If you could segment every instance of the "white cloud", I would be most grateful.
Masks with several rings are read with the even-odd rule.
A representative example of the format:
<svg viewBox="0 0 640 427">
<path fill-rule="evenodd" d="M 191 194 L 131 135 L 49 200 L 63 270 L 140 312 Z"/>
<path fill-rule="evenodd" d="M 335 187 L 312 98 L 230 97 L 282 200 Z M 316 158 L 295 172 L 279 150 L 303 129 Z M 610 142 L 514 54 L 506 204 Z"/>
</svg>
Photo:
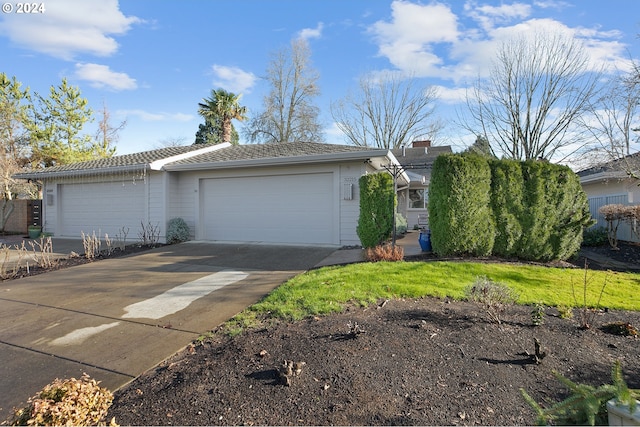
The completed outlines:
<svg viewBox="0 0 640 427">
<path fill-rule="evenodd" d="M 220 87 L 237 94 L 246 94 L 250 92 L 258 79 L 253 73 L 245 71 L 237 67 L 233 67 L 220 65 L 213 65 L 212 69 L 215 77 L 213 82 L 214 86 Z"/>
<path fill-rule="evenodd" d="M 438 96 L 438 100 L 444 103 L 449 104 L 457 104 L 465 101 L 467 97 L 467 93 L 468 89 L 459 87 L 455 88 L 451 88 L 439 85 L 433 86 L 437 90 Z"/>
<path fill-rule="evenodd" d="M 140 120 L 150 122 L 170 121 L 185 122 L 190 121 L 194 119 L 194 116 L 192 115 L 181 113 L 172 113 L 164 112 L 154 113 L 143 110 L 137 109 L 131 110 L 119 110 L 115 113 L 121 116 L 134 116 L 139 118 Z"/>
<path fill-rule="evenodd" d="M 479 23 L 482 28 L 487 31 L 499 24 L 504 24 L 512 21 L 516 19 L 523 19 L 531 15 L 531 5 L 522 3 L 502 4 L 499 6 L 479 5 L 474 1 L 469 1 L 464 5 L 464 9 L 467 14 Z"/>
<path fill-rule="evenodd" d="M 125 73 L 111 71 L 108 66 L 99 64 L 89 63 L 82 64 L 78 63 L 76 66 L 75 77 L 81 80 L 89 81 L 91 86 L 99 88 L 109 88 L 116 91 L 137 89 L 137 85 L 136 80 L 130 77 Z"/>
<path fill-rule="evenodd" d="M 125 34 L 133 24 L 142 22 L 138 17 L 126 16 L 120 11 L 117 0 L 57 0 L 46 3 L 46 13 L 29 15 L 28 20 L 17 14 L 6 14 L 3 22 L 0 26 L 0 33 L 4 34 L 15 44 L 24 48 L 67 60 L 73 59 L 77 54 L 86 53 L 98 56 L 108 56 L 114 54 L 118 48 L 118 44 L 112 36 Z"/>
<path fill-rule="evenodd" d="M 436 2 L 425 5 L 404 0 L 395 0 L 391 5 L 391 15 L 389 19 L 376 22 L 368 29 L 378 47 L 379 55 L 386 58 L 395 69 L 405 74 L 417 77 L 433 77 L 461 84 L 487 76 L 492 62 L 501 43 L 517 36 L 537 33 L 564 33 L 577 38 L 583 43 L 590 60 L 590 67 L 594 70 L 604 67 L 610 69 L 625 69 L 628 65 L 625 46 L 620 40 L 622 34 L 616 29 L 604 31 L 600 28 L 570 27 L 560 21 L 549 18 L 531 18 L 535 7 L 566 7 L 562 1 L 526 4 L 519 2 L 494 6 L 480 4 L 475 0 L 467 1 L 457 16 L 450 6 Z"/>
<path fill-rule="evenodd" d="M 392 12 L 391 21 L 377 21 L 369 30 L 378 44 L 380 55 L 388 58 L 393 65 L 406 72 L 421 76 L 428 76 L 436 74 L 438 69 L 442 64 L 442 59 L 434 51 L 434 43 L 454 43 L 459 36 L 457 17 L 448 6 L 436 3 L 427 5 L 422 5 L 401 1 L 394 1 L 391 6 Z"/>
<path fill-rule="evenodd" d="M 300 31 L 299 30 L 298 36 L 299 38 L 307 40 L 314 38 L 319 38 L 322 36 L 322 32 L 324 25 L 322 22 L 319 22 L 316 28 L 306 28 Z"/>
</svg>

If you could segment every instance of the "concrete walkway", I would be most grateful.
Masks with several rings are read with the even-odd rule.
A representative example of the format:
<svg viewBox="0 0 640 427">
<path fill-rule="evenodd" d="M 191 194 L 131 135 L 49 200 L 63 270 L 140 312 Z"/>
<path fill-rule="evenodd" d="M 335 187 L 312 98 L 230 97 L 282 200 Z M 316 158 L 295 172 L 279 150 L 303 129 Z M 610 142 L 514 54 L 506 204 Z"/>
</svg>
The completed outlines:
<svg viewBox="0 0 640 427">
<path fill-rule="evenodd" d="M 183 244 L 166 246 L 131 256 L 110 259 L 0 283 L 0 422 L 10 417 L 12 408 L 24 405 L 27 399 L 56 378 L 80 377 L 85 372 L 111 390 L 115 390 L 190 344 L 202 334 L 215 328 L 263 297 L 286 280 L 308 269 L 330 265 L 341 265 L 364 261 L 364 250 L 309 247 L 189 242 Z M 68 257 L 72 251 L 81 254 L 85 251 L 80 240 L 52 238 L 54 257 Z M 398 241 L 408 255 L 419 253 L 418 233 L 410 233 Z M 0 243 L 9 246 L 25 244 L 30 249 L 29 239 L 19 236 L 0 237 Z"/>
<path fill-rule="evenodd" d="M 335 248 L 321 248 L 189 242 L 183 244 L 166 246 L 131 256 L 110 259 L 0 283 L 0 422 L 10 416 L 12 407 L 19 407 L 44 386 L 56 378 L 80 377 L 84 371 L 111 390 L 115 390 L 188 345 L 202 334 L 214 328 L 257 301 L 288 279 L 317 265 L 334 252 Z M 73 241 L 68 241 L 65 250 L 73 250 Z"/>
</svg>

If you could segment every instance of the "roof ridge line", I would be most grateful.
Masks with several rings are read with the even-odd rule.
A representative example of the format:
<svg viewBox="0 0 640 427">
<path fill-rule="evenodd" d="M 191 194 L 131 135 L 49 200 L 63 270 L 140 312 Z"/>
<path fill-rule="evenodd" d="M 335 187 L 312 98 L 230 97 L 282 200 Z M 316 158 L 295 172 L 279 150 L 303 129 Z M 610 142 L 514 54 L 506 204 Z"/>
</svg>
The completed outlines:
<svg viewBox="0 0 640 427">
<path fill-rule="evenodd" d="M 211 152 L 232 146 L 230 142 L 224 142 L 223 143 L 211 145 L 203 148 L 172 156 L 149 163 L 150 170 L 160 170 L 168 163 L 190 158 L 194 156 Z"/>
</svg>

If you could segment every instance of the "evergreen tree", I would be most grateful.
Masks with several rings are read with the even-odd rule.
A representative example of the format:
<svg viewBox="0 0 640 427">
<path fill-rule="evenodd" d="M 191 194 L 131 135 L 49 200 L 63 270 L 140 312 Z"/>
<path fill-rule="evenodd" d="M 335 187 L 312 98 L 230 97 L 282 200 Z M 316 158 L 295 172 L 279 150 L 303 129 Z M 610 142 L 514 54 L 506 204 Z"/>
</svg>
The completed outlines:
<svg viewBox="0 0 640 427">
<path fill-rule="evenodd" d="M 36 102 L 29 105 L 28 109 L 30 118 L 27 125 L 29 133 L 32 155 L 31 162 L 33 167 L 46 167 L 88 160 L 95 157 L 90 135 L 80 133 L 86 123 L 91 121 L 93 112 L 88 105 L 88 100 L 82 97 L 78 87 L 70 86 L 65 78 L 59 86 L 51 86 L 48 98 L 36 93 L 35 98 Z"/>
</svg>

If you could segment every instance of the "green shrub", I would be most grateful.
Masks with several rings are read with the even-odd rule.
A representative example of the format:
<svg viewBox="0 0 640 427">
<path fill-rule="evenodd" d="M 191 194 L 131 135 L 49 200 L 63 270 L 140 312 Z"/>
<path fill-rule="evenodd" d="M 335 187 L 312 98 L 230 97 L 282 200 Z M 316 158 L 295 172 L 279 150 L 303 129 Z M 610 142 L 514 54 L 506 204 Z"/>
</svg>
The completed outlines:
<svg viewBox="0 0 640 427">
<path fill-rule="evenodd" d="M 360 196 L 360 213 L 356 231 L 364 248 L 368 248 L 377 246 L 381 244 L 390 237 L 393 231 L 393 211 L 395 208 L 395 198 L 393 182 L 393 178 L 387 173 L 364 174 L 359 180 Z"/>
<path fill-rule="evenodd" d="M 538 261 L 563 260 L 572 257 L 580 248 L 584 228 L 594 224 L 589 212 L 587 199 L 576 174 L 567 167 L 539 161 L 494 160 L 471 155 L 452 154 L 439 156 L 434 163 L 429 196 L 429 212 L 434 252 L 440 255 L 494 255 Z"/>
<path fill-rule="evenodd" d="M 190 235 L 190 231 L 188 226 L 185 221 L 181 218 L 173 218 L 168 222 L 167 233 L 167 243 L 171 244 L 183 242 L 189 240 Z"/>
<path fill-rule="evenodd" d="M 464 155 L 448 154 L 439 156 L 434 163 L 429 190 L 429 218 L 433 251 L 439 255 L 462 255 L 485 256 L 491 253 L 495 237 L 495 224 L 490 206 L 490 194 L 491 172 L 486 158 L 473 155 Z"/>
<path fill-rule="evenodd" d="M 42 425 L 47 426 L 70 425 L 105 425 L 105 418 L 113 397 L 109 390 L 99 387 L 98 382 L 90 378 L 86 373 L 78 380 L 74 378 L 62 380 L 58 379 L 47 385 L 37 394 L 30 399 L 26 407 L 17 411 L 12 425 Z M 115 426 L 115 419 L 110 423 Z"/>
<path fill-rule="evenodd" d="M 491 196 L 491 206 L 495 220 L 496 228 L 496 235 L 493 250 L 494 254 L 506 257 L 512 257 L 518 255 L 519 244 L 524 232 L 522 222 L 526 212 L 523 206 L 523 182 L 521 162 L 513 160 L 491 160 L 489 163 L 492 173 Z"/>
<path fill-rule="evenodd" d="M 583 233 L 583 246 L 595 247 L 596 246 L 605 246 L 608 242 L 608 238 L 607 229 L 601 226 L 586 228 Z"/>
<path fill-rule="evenodd" d="M 490 280 L 486 276 L 476 277 L 475 282 L 465 289 L 465 297 L 470 301 L 483 306 L 490 320 L 499 324 L 501 323 L 500 315 L 503 313 L 507 306 L 512 305 L 517 301 L 518 297 L 517 293 L 504 284 Z"/>
<path fill-rule="evenodd" d="M 408 226 L 407 221 L 404 216 L 400 213 L 396 213 L 396 234 L 399 235 L 404 234 L 407 232 Z"/>
</svg>

